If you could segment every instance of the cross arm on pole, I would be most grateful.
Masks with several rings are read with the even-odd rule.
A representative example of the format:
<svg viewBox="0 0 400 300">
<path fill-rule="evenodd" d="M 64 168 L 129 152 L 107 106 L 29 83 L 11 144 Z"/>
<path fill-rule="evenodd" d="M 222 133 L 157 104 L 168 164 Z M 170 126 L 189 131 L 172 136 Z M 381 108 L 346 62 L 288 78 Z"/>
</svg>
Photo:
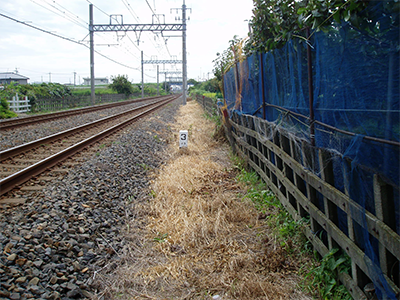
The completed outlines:
<svg viewBox="0 0 400 300">
<path fill-rule="evenodd" d="M 182 60 L 143 60 L 143 64 L 181 64 L 182 62 Z"/>
<path fill-rule="evenodd" d="M 176 31 L 182 31 L 184 25 L 180 24 L 98 24 L 96 25 L 92 25 L 93 31 L 98 32 L 121 31 L 149 31 L 153 32 Z"/>
</svg>

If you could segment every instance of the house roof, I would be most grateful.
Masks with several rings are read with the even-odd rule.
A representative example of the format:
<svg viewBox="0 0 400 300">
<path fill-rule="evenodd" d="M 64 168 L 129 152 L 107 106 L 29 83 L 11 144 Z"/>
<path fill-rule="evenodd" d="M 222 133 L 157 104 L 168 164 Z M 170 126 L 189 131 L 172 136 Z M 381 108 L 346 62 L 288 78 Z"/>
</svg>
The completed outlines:
<svg viewBox="0 0 400 300">
<path fill-rule="evenodd" d="M 24 76 L 21 75 L 16 73 L 10 72 L 3 72 L 5 73 L 0 73 L 0 79 L 6 79 L 21 80 L 25 80 L 29 79 L 28 77 Z"/>
</svg>

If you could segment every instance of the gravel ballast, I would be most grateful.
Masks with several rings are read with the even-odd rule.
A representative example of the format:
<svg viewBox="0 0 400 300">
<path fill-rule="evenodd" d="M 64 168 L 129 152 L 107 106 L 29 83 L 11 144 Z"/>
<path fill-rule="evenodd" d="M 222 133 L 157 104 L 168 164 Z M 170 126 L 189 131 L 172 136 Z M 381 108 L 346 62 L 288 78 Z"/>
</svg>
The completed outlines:
<svg viewBox="0 0 400 300">
<path fill-rule="evenodd" d="M 121 253 L 125 251 L 126 242 L 120 233 L 127 225 L 127 220 L 134 218 L 134 212 L 130 208 L 133 203 L 150 199 L 149 182 L 151 176 L 166 160 L 165 149 L 171 134 L 168 124 L 172 122 L 181 100 L 178 99 L 159 110 L 154 114 L 127 128 L 111 141 L 105 144 L 83 164 L 76 166 L 63 177 L 50 182 L 40 193 L 25 204 L 16 207 L 0 206 L 0 299 L 80 299 L 92 296 L 91 284 L 96 275 L 102 268 L 119 263 Z"/>
<path fill-rule="evenodd" d="M 81 114 L 37 124 L 30 125 L 10 130 L 0 131 L 0 138 L 1 142 L 0 147 L 0 151 L 20 145 L 53 134 L 95 121 L 103 118 L 108 117 L 145 104 L 146 103 L 141 101 L 125 105 L 109 108 L 98 111 Z"/>
</svg>

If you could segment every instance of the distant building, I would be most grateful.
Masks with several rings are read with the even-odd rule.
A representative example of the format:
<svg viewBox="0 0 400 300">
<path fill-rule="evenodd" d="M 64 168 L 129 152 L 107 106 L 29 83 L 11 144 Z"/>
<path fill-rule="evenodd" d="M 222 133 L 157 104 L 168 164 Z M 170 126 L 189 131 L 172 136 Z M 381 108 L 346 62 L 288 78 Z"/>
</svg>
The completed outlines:
<svg viewBox="0 0 400 300">
<path fill-rule="evenodd" d="M 28 84 L 28 82 L 29 78 L 13 72 L 6 72 L 4 73 L 0 73 L 0 84 L 9 84 L 12 82 L 23 85 L 24 84 Z"/>
<path fill-rule="evenodd" d="M 104 85 L 109 84 L 109 82 L 108 78 L 95 78 L 95 85 Z M 91 84 L 90 80 L 91 82 L 90 78 L 83 78 L 84 82 L 83 81 L 83 85 L 89 85 Z"/>
</svg>

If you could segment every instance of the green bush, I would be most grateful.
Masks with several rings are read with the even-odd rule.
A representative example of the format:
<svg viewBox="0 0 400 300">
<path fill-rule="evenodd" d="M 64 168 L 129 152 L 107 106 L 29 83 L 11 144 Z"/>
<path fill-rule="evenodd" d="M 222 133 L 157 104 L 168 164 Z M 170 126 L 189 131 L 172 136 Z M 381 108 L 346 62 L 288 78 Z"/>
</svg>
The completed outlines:
<svg viewBox="0 0 400 300">
<path fill-rule="evenodd" d="M 194 87 L 193 87 L 189 89 L 189 93 L 191 97 L 202 96 L 207 93 L 208 93 L 207 91 L 202 89 L 198 89 Z"/>
<path fill-rule="evenodd" d="M 89 88 L 76 88 L 71 90 L 72 95 L 78 97 L 86 96 L 90 96 L 91 94 L 91 89 Z M 118 93 L 114 90 L 110 88 L 98 88 L 96 89 L 95 90 L 95 94 L 98 95 L 112 94 L 116 94 Z"/>
<path fill-rule="evenodd" d="M 14 84 L 9 84 L 11 85 L 6 85 L 4 89 L 0 91 L 0 119 L 12 118 L 17 116 L 17 114 L 9 109 L 9 105 L 8 100 L 12 98 L 15 94 L 15 88 Z"/>
<path fill-rule="evenodd" d="M 90 96 L 91 94 L 91 90 L 90 88 L 86 88 L 84 89 L 73 89 L 72 91 L 72 95 L 75 96 Z"/>
<path fill-rule="evenodd" d="M 113 83 L 108 86 L 114 91 L 120 94 L 124 94 L 127 96 L 128 96 L 133 93 L 133 90 L 134 88 L 132 84 L 128 79 L 128 76 L 120 75 L 111 78 Z"/>
</svg>

